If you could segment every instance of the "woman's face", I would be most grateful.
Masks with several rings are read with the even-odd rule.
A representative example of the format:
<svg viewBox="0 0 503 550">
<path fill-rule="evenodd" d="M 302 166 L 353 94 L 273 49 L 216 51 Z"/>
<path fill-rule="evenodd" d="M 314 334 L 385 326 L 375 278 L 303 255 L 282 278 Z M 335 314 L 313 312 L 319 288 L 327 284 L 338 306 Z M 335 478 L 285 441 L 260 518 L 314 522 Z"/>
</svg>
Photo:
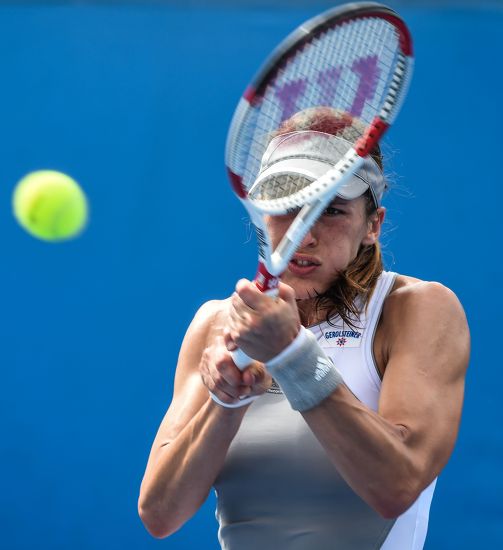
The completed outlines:
<svg viewBox="0 0 503 550">
<path fill-rule="evenodd" d="M 315 297 L 317 293 L 323 293 L 330 287 L 340 271 L 344 270 L 356 256 L 361 245 L 374 244 L 378 239 L 385 211 L 382 207 L 367 221 L 365 196 L 353 200 L 335 199 L 325 210 L 320 218 L 307 234 L 290 262 L 286 271 L 281 277 L 282 281 L 293 287 L 297 295 L 297 299 L 303 300 Z M 296 212 L 282 216 L 268 216 L 267 225 L 274 250 L 296 216 Z"/>
</svg>

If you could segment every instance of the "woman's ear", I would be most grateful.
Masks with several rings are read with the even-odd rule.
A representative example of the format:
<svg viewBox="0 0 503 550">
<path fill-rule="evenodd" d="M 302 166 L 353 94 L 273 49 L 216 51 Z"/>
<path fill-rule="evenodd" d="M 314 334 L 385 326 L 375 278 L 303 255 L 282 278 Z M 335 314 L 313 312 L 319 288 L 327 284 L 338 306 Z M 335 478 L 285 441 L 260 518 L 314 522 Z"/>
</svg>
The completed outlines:
<svg viewBox="0 0 503 550">
<path fill-rule="evenodd" d="M 362 241 L 362 245 L 372 245 L 376 243 L 380 235 L 383 222 L 385 218 L 386 210 L 384 207 L 379 207 L 373 215 L 369 218 L 367 225 L 367 232 Z"/>
</svg>

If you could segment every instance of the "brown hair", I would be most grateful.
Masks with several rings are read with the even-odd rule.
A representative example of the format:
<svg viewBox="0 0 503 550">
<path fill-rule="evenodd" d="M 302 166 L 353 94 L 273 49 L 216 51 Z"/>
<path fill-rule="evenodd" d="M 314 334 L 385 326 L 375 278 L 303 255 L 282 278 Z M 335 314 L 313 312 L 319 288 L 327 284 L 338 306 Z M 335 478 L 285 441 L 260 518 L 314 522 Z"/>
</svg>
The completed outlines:
<svg viewBox="0 0 503 550">
<path fill-rule="evenodd" d="M 359 319 L 361 308 L 366 308 L 371 297 L 383 268 L 380 246 L 378 242 L 372 245 L 361 245 L 356 257 L 344 270 L 338 273 L 338 277 L 325 292 L 316 296 L 315 307 L 317 312 L 326 310 L 326 319 L 331 324 L 331 319 L 335 314 L 339 315 L 344 323 L 354 328 Z M 338 136 L 353 141 L 360 136 L 364 128 L 362 123 L 347 113 L 327 107 L 315 107 L 300 111 L 287 120 L 283 122 L 274 135 L 281 135 L 292 131 L 309 130 L 323 132 Z M 367 221 L 376 214 L 377 208 L 369 188 L 364 195 Z M 378 144 L 369 154 L 382 170 L 382 156 Z M 361 303 L 356 302 L 360 295 Z"/>
</svg>

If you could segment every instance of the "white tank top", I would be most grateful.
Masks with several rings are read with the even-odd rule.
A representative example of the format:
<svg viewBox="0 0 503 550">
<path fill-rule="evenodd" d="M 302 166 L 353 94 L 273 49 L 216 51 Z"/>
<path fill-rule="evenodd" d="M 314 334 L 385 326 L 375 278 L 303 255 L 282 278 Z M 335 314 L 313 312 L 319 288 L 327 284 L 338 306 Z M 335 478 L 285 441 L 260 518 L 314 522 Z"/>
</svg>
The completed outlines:
<svg viewBox="0 0 503 550">
<path fill-rule="evenodd" d="M 276 386 L 250 406 L 229 449 L 224 466 L 215 483 L 217 495 L 217 518 L 220 524 L 219 539 L 224 550 L 326 550 L 347 549 L 422 550 L 426 535 L 430 505 L 436 481 L 424 490 L 413 505 L 396 520 L 384 520 L 353 492 L 339 474 L 300 414 L 292 410 L 284 396 Z M 377 411 L 381 385 L 381 380 L 373 355 L 373 340 L 384 302 L 394 283 L 397 274 L 385 271 L 379 279 L 366 311 L 362 312 L 356 329 L 344 326 L 339 317 L 310 328 L 327 355 L 332 358 L 348 387 L 358 399 L 371 409 Z"/>
</svg>

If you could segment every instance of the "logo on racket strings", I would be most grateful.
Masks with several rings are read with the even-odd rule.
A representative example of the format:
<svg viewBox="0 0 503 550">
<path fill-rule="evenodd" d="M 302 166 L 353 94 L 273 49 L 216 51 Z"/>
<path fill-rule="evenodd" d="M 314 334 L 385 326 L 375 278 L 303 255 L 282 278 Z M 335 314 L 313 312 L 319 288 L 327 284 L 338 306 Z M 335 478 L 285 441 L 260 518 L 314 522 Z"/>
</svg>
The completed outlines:
<svg viewBox="0 0 503 550">
<path fill-rule="evenodd" d="M 309 96 L 311 103 L 315 102 L 326 105 L 335 105 L 356 117 L 360 117 L 364 110 L 366 103 L 373 99 L 379 82 L 380 70 L 378 64 L 378 55 L 372 55 L 355 59 L 350 66 L 329 67 L 319 71 L 314 79 L 311 75 L 307 78 L 299 78 L 276 84 L 274 88 L 276 98 L 281 106 L 281 112 L 280 121 L 284 121 L 302 108 L 298 105 L 302 99 Z M 344 71 L 351 71 L 351 76 L 342 77 Z M 349 82 L 351 82 L 352 95 L 348 94 Z"/>
</svg>

